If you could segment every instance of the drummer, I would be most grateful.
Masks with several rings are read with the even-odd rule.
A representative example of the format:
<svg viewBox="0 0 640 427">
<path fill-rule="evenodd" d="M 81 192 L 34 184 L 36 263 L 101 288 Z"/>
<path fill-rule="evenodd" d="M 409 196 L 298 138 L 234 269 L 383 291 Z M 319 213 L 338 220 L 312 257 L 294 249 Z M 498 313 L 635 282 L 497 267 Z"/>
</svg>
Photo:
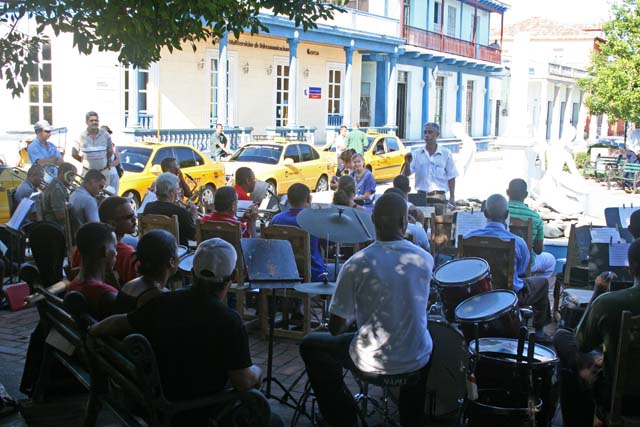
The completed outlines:
<svg viewBox="0 0 640 427">
<path fill-rule="evenodd" d="M 297 220 L 297 216 L 303 209 L 311 207 L 311 193 L 309 187 L 301 183 L 296 183 L 289 187 L 287 193 L 288 201 L 291 207 L 288 211 L 279 213 L 273 217 L 271 224 L 293 226 L 299 228 Z M 311 279 L 312 282 L 318 282 L 322 280 L 322 275 L 327 272 L 327 267 L 324 262 L 323 256 L 321 250 L 321 239 L 315 236 L 309 235 L 310 239 Z M 333 270 L 329 275 L 330 280 L 335 280 L 335 273 Z"/>
<path fill-rule="evenodd" d="M 100 221 L 112 226 L 116 235 L 117 240 L 115 270 L 118 276 L 117 278 L 120 284 L 124 284 L 138 277 L 138 261 L 136 256 L 134 247 L 122 241 L 123 237 L 127 234 L 134 234 L 137 229 L 137 217 L 135 212 L 132 207 L 130 199 L 122 197 L 113 196 L 103 200 L 99 207 L 99 213 Z"/>
<path fill-rule="evenodd" d="M 329 333 L 311 333 L 302 340 L 300 351 L 321 412 L 329 426 L 355 426 L 358 407 L 344 383 L 343 368 L 381 375 L 403 374 L 420 370 L 420 381 L 416 384 L 401 387 L 399 410 L 402 425 L 413 426 L 424 425 L 424 405 L 429 362 L 432 348 L 432 340 L 427 328 L 427 306 L 433 261 L 429 253 L 405 240 L 404 235 L 407 222 L 406 202 L 397 194 L 384 194 L 375 205 L 372 217 L 376 232 L 376 241 L 350 258 L 345 264 L 338 277 L 336 292 L 330 306 Z M 359 329 L 354 333 L 346 332 L 348 325 L 354 318 Z"/>
<path fill-rule="evenodd" d="M 466 234 L 464 238 L 477 236 L 494 237 L 504 240 L 515 239 L 515 249 L 513 283 L 513 290 L 517 293 L 520 305 L 532 306 L 534 313 L 534 326 L 536 330 L 536 340 L 547 343 L 551 339 L 544 333 L 543 328 L 549 319 L 550 313 L 548 294 L 549 283 L 547 279 L 542 277 L 522 278 L 525 274 L 530 261 L 530 254 L 526 242 L 520 237 L 508 231 L 506 221 L 509 215 L 508 203 L 505 197 L 499 194 L 493 194 L 486 200 L 484 214 L 487 220 L 485 227 Z"/>
<path fill-rule="evenodd" d="M 635 240 L 630 246 L 628 252 L 629 270 L 634 279 L 633 287 L 608 293 L 609 286 L 615 275 L 610 272 L 601 273 L 596 279 L 592 298 L 574 335 L 571 331 L 564 329 L 558 330 L 553 341 L 560 360 L 561 375 L 560 382 L 560 394 L 563 419 L 566 426 L 601 425 L 606 418 L 610 404 L 611 379 L 616 358 L 622 311 L 630 311 L 634 317 L 640 314 L 640 240 Z M 640 415 L 637 397 L 640 393 L 640 384 L 627 384 L 626 391 L 631 387 L 636 399 L 623 395 L 623 415 Z M 594 419 L 594 408 L 597 419 L 598 423 Z M 624 376 L 625 372 L 618 374 Z"/>
</svg>

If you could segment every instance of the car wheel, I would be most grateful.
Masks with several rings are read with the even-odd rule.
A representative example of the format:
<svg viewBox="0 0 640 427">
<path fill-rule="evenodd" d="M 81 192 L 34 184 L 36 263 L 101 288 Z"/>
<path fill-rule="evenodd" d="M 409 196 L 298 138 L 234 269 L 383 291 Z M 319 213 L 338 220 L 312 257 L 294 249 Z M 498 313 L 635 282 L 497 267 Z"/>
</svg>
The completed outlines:
<svg viewBox="0 0 640 427">
<path fill-rule="evenodd" d="M 137 211 L 139 208 L 141 203 L 140 198 L 135 192 L 131 191 L 124 192 L 122 197 L 131 199 L 131 200 L 133 204 L 134 211 Z"/>
<path fill-rule="evenodd" d="M 272 193 L 277 196 L 278 195 L 277 190 L 277 186 L 276 182 L 272 179 L 269 179 L 265 182 L 268 184 L 267 191 Z"/>
<path fill-rule="evenodd" d="M 326 175 L 323 175 L 318 179 L 315 190 L 316 192 L 327 191 L 329 190 L 329 184 L 328 179 Z"/>
<path fill-rule="evenodd" d="M 212 207 L 214 202 L 214 196 L 216 190 L 214 186 L 210 184 L 206 184 L 202 190 L 201 194 L 199 198 L 199 206 L 205 209 L 205 211 L 209 211 Z"/>
</svg>

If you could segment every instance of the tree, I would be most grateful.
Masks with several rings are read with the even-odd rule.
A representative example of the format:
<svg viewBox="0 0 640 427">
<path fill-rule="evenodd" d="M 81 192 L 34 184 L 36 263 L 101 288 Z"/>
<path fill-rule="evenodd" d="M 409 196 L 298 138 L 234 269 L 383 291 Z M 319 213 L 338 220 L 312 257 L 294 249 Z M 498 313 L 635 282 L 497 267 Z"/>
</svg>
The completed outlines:
<svg viewBox="0 0 640 427">
<path fill-rule="evenodd" d="M 607 114 L 610 118 L 640 123 L 640 0 L 623 0 L 618 4 L 613 6 L 614 19 L 603 26 L 606 41 L 598 41 L 588 69 L 589 77 L 578 81 L 579 86 L 588 94 L 584 102 L 592 114 Z"/>
<path fill-rule="evenodd" d="M 15 97 L 22 93 L 29 77 L 30 65 L 34 64 L 38 52 L 46 38 L 43 34 L 50 28 L 56 36 L 62 32 L 72 33 L 74 46 L 83 54 L 89 54 L 94 50 L 119 52 L 119 62 L 144 67 L 160 59 L 161 49 L 166 48 L 171 52 L 189 44 L 196 50 L 196 42 L 220 37 L 227 32 L 238 37 L 241 32 L 248 31 L 252 34 L 269 31 L 259 20 L 260 9 L 270 9 L 273 14 L 286 16 L 303 30 L 316 27 L 315 20 L 332 18 L 334 12 L 342 10 L 340 5 L 347 3 L 341 0 L 330 2 L 319 0 L 159 0 L 14 0 L 0 3 L 0 77 L 6 79 L 6 86 Z M 29 18 L 37 23 L 37 35 L 20 32 L 20 24 Z"/>
</svg>

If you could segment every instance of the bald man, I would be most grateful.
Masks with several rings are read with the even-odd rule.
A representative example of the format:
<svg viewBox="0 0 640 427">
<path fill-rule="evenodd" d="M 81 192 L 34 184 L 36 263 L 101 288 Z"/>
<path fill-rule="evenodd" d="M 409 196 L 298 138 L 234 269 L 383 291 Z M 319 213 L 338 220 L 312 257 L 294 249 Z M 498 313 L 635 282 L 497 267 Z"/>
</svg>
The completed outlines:
<svg viewBox="0 0 640 427">
<path fill-rule="evenodd" d="M 372 217 L 376 232 L 376 242 L 350 257 L 339 272 L 336 291 L 330 306 L 329 333 L 313 333 L 306 336 L 299 348 L 321 412 L 328 424 L 335 427 L 356 425 L 356 403 L 343 382 L 343 368 L 373 374 L 399 374 L 420 371 L 420 380 L 417 384 L 401 387 L 399 406 L 401 425 L 406 426 L 424 425 L 425 385 L 433 342 L 428 330 L 426 313 L 433 262 L 430 254 L 403 238 L 407 224 L 406 201 L 398 194 L 385 194 L 376 202 Z M 354 333 L 346 332 L 349 323 L 355 319 L 358 331 Z"/>
<path fill-rule="evenodd" d="M 525 274 L 530 261 L 530 252 L 524 239 L 508 231 L 506 220 L 509 216 L 508 202 L 505 197 L 499 194 L 493 194 L 486 200 L 484 213 L 487 220 L 486 227 L 468 233 L 464 238 L 479 236 L 486 237 L 495 237 L 507 241 L 511 239 L 515 240 L 514 274 L 512 288 L 518 295 L 518 299 L 521 306 L 532 306 L 534 313 L 534 326 L 536 330 L 536 339 L 541 342 L 549 342 L 551 338 L 544 334 L 543 328 L 548 321 L 550 316 L 548 293 L 549 284 L 547 279 L 543 277 L 522 278 Z"/>
</svg>

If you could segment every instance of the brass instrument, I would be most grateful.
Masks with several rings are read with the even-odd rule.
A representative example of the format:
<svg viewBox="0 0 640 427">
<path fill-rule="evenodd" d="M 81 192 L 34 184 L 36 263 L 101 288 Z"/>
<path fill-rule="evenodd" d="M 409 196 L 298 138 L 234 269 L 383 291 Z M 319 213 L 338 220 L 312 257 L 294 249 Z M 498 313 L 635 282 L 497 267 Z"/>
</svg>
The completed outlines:
<svg viewBox="0 0 640 427">
<path fill-rule="evenodd" d="M 63 294 L 67 289 L 70 283 L 68 280 L 64 279 L 44 289 L 53 294 L 58 295 Z M 40 293 L 35 291 L 35 293 L 28 295 L 24 299 L 24 305 L 28 307 L 34 306 L 38 302 L 46 298 Z"/>
<path fill-rule="evenodd" d="M 23 181 L 27 180 L 28 172 L 18 167 L 14 167 L 10 169 L 10 174 L 19 179 Z M 46 180 L 42 180 L 40 187 L 39 187 L 41 191 L 45 190 L 47 186 Z"/>
<path fill-rule="evenodd" d="M 65 173 L 64 177 L 69 187 L 71 187 L 71 191 L 75 191 L 75 190 L 83 185 L 84 180 L 83 176 L 73 171 L 69 171 Z M 117 195 L 115 194 L 105 188 L 104 187 L 101 191 L 102 194 L 108 197 L 115 196 Z"/>
</svg>

